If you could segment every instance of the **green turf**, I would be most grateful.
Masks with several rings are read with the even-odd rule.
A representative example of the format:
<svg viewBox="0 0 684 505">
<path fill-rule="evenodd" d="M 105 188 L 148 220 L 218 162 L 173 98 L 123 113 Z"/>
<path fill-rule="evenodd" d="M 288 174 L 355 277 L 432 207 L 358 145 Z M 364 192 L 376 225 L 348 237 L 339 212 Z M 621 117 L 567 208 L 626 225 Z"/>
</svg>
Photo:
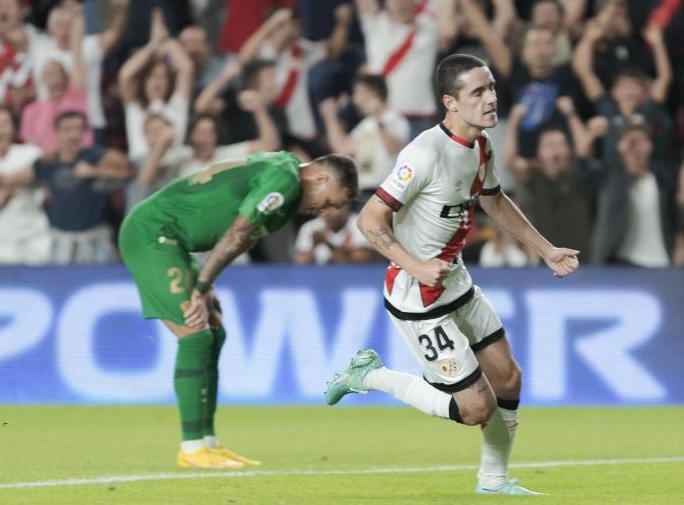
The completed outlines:
<svg viewBox="0 0 684 505">
<path fill-rule="evenodd" d="M 510 473 L 521 478 L 522 484 L 550 495 L 542 497 L 498 497 L 473 495 L 480 442 L 480 430 L 430 418 L 408 408 L 221 407 L 217 424 L 227 446 L 248 456 L 265 461 L 262 467 L 223 473 L 219 472 L 177 469 L 174 461 L 178 438 L 176 412 L 173 407 L 30 407 L 0 406 L 0 505 L 193 504 L 315 505 L 382 504 L 413 505 L 492 504 L 531 501 L 546 505 L 631 504 L 680 505 L 684 502 L 684 408 L 602 409 L 524 409 Z M 37 483 L 29 487 L 7 487 L 19 483 Z"/>
</svg>

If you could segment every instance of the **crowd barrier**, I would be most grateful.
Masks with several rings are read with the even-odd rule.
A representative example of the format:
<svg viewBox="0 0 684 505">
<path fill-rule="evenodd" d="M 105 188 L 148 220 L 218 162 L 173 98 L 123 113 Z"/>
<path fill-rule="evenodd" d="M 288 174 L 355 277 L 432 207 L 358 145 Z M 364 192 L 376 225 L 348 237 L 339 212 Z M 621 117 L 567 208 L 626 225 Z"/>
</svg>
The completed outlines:
<svg viewBox="0 0 684 505">
<path fill-rule="evenodd" d="M 655 405 L 684 404 L 684 270 L 600 269 L 585 267 L 569 278 L 555 279 L 548 269 L 471 269 L 472 275 L 501 314 L 516 357 L 524 370 L 523 402 L 528 405 Z M 158 321 L 142 319 L 136 288 L 123 266 L 106 267 L 32 268 L 0 268 L 0 404 L 174 404 L 172 380 L 176 340 Z M 322 405 L 325 382 L 361 348 L 374 347 L 389 367 L 416 373 L 418 369 L 387 318 L 382 302 L 383 265 L 354 267 L 235 266 L 226 270 L 217 282 L 228 338 L 221 360 L 220 403 L 247 405 L 273 404 Z M 397 402 L 382 394 L 353 395 L 343 402 L 347 405 L 391 405 Z"/>
</svg>

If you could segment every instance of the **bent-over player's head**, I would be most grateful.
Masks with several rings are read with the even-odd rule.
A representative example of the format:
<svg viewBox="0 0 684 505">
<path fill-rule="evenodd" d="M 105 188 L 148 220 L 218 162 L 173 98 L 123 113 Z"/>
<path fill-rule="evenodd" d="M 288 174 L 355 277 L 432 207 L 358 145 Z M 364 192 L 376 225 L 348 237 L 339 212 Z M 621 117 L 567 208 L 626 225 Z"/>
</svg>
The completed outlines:
<svg viewBox="0 0 684 505">
<path fill-rule="evenodd" d="M 315 159 L 311 162 L 301 166 L 302 196 L 299 210 L 302 214 L 311 215 L 317 215 L 322 211 L 328 208 L 340 208 L 356 197 L 358 193 L 358 178 L 356 164 L 351 158 L 338 154 L 328 154 Z"/>
<path fill-rule="evenodd" d="M 435 74 L 435 82 L 436 90 L 442 101 L 447 113 L 467 126 L 479 129 L 489 128 L 497 125 L 497 99 L 495 87 L 495 81 L 491 71 L 483 60 L 472 55 L 460 54 L 454 54 L 446 57 L 438 64 Z"/>
</svg>

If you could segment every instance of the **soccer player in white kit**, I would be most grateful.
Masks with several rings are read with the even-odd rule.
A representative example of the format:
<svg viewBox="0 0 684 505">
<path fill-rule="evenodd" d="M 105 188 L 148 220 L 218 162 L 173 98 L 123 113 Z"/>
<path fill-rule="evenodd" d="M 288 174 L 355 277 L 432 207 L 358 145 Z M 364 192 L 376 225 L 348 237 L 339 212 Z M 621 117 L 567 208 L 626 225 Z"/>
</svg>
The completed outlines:
<svg viewBox="0 0 684 505">
<path fill-rule="evenodd" d="M 461 259 L 461 250 L 473 221 L 474 204 L 478 203 L 501 227 L 532 248 L 559 278 L 569 274 L 579 267 L 576 250 L 554 247 L 530 223 L 518 208 L 501 189 L 494 165 L 492 144 L 485 130 L 497 125 L 497 99 L 493 74 L 483 61 L 473 56 L 457 54 L 445 57 L 436 68 L 435 85 L 446 111 L 443 122 L 422 133 L 399 154 L 395 168 L 361 211 L 358 226 L 376 250 L 390 260 L 384 284 L 385 306 L 397 330 L 422 368 L 423 378 L 385 368 L 374 350 L 360 350 L 348 367 L 329 382 L 325 394 L 327 404 L 334 405 L 347 393 L 375 391 L 385 392 L 430 415 L 482 427 L 483 443 L 476 493 L 518 495 L 539 494 L 522 487 L 508 477 L 507 466 L 516 428 L 521 385 L 521 370 L 513 357 L 500 319 L 492 306 L 472 280 Z"/>
</svg>

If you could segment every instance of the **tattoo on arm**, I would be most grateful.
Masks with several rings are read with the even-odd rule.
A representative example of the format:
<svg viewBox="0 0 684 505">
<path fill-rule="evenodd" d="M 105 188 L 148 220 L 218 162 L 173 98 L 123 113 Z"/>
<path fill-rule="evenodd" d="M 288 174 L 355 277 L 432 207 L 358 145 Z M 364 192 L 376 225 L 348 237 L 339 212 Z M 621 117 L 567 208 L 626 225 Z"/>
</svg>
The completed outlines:
<svg viewBox="0 0 684 505">
<path fill-rule="evenodd" d="M 383 249 L 387 250 L 393 245 L 398 242 L 397 241 L 392 231 L 388 228 L 382 227 L 368 232 L 367 238 L 370 244 L 377 250 Z"/>
<path fill-rule="evenodd" d="M 211 284 L 226 266 L 230 264 L 235 258 L 253 246 L 256 241 L 252 238 L 257 227 L 243 216 L 239 216 L 212 250 L 203 266 L 198 279 Z"/>
</svg>

